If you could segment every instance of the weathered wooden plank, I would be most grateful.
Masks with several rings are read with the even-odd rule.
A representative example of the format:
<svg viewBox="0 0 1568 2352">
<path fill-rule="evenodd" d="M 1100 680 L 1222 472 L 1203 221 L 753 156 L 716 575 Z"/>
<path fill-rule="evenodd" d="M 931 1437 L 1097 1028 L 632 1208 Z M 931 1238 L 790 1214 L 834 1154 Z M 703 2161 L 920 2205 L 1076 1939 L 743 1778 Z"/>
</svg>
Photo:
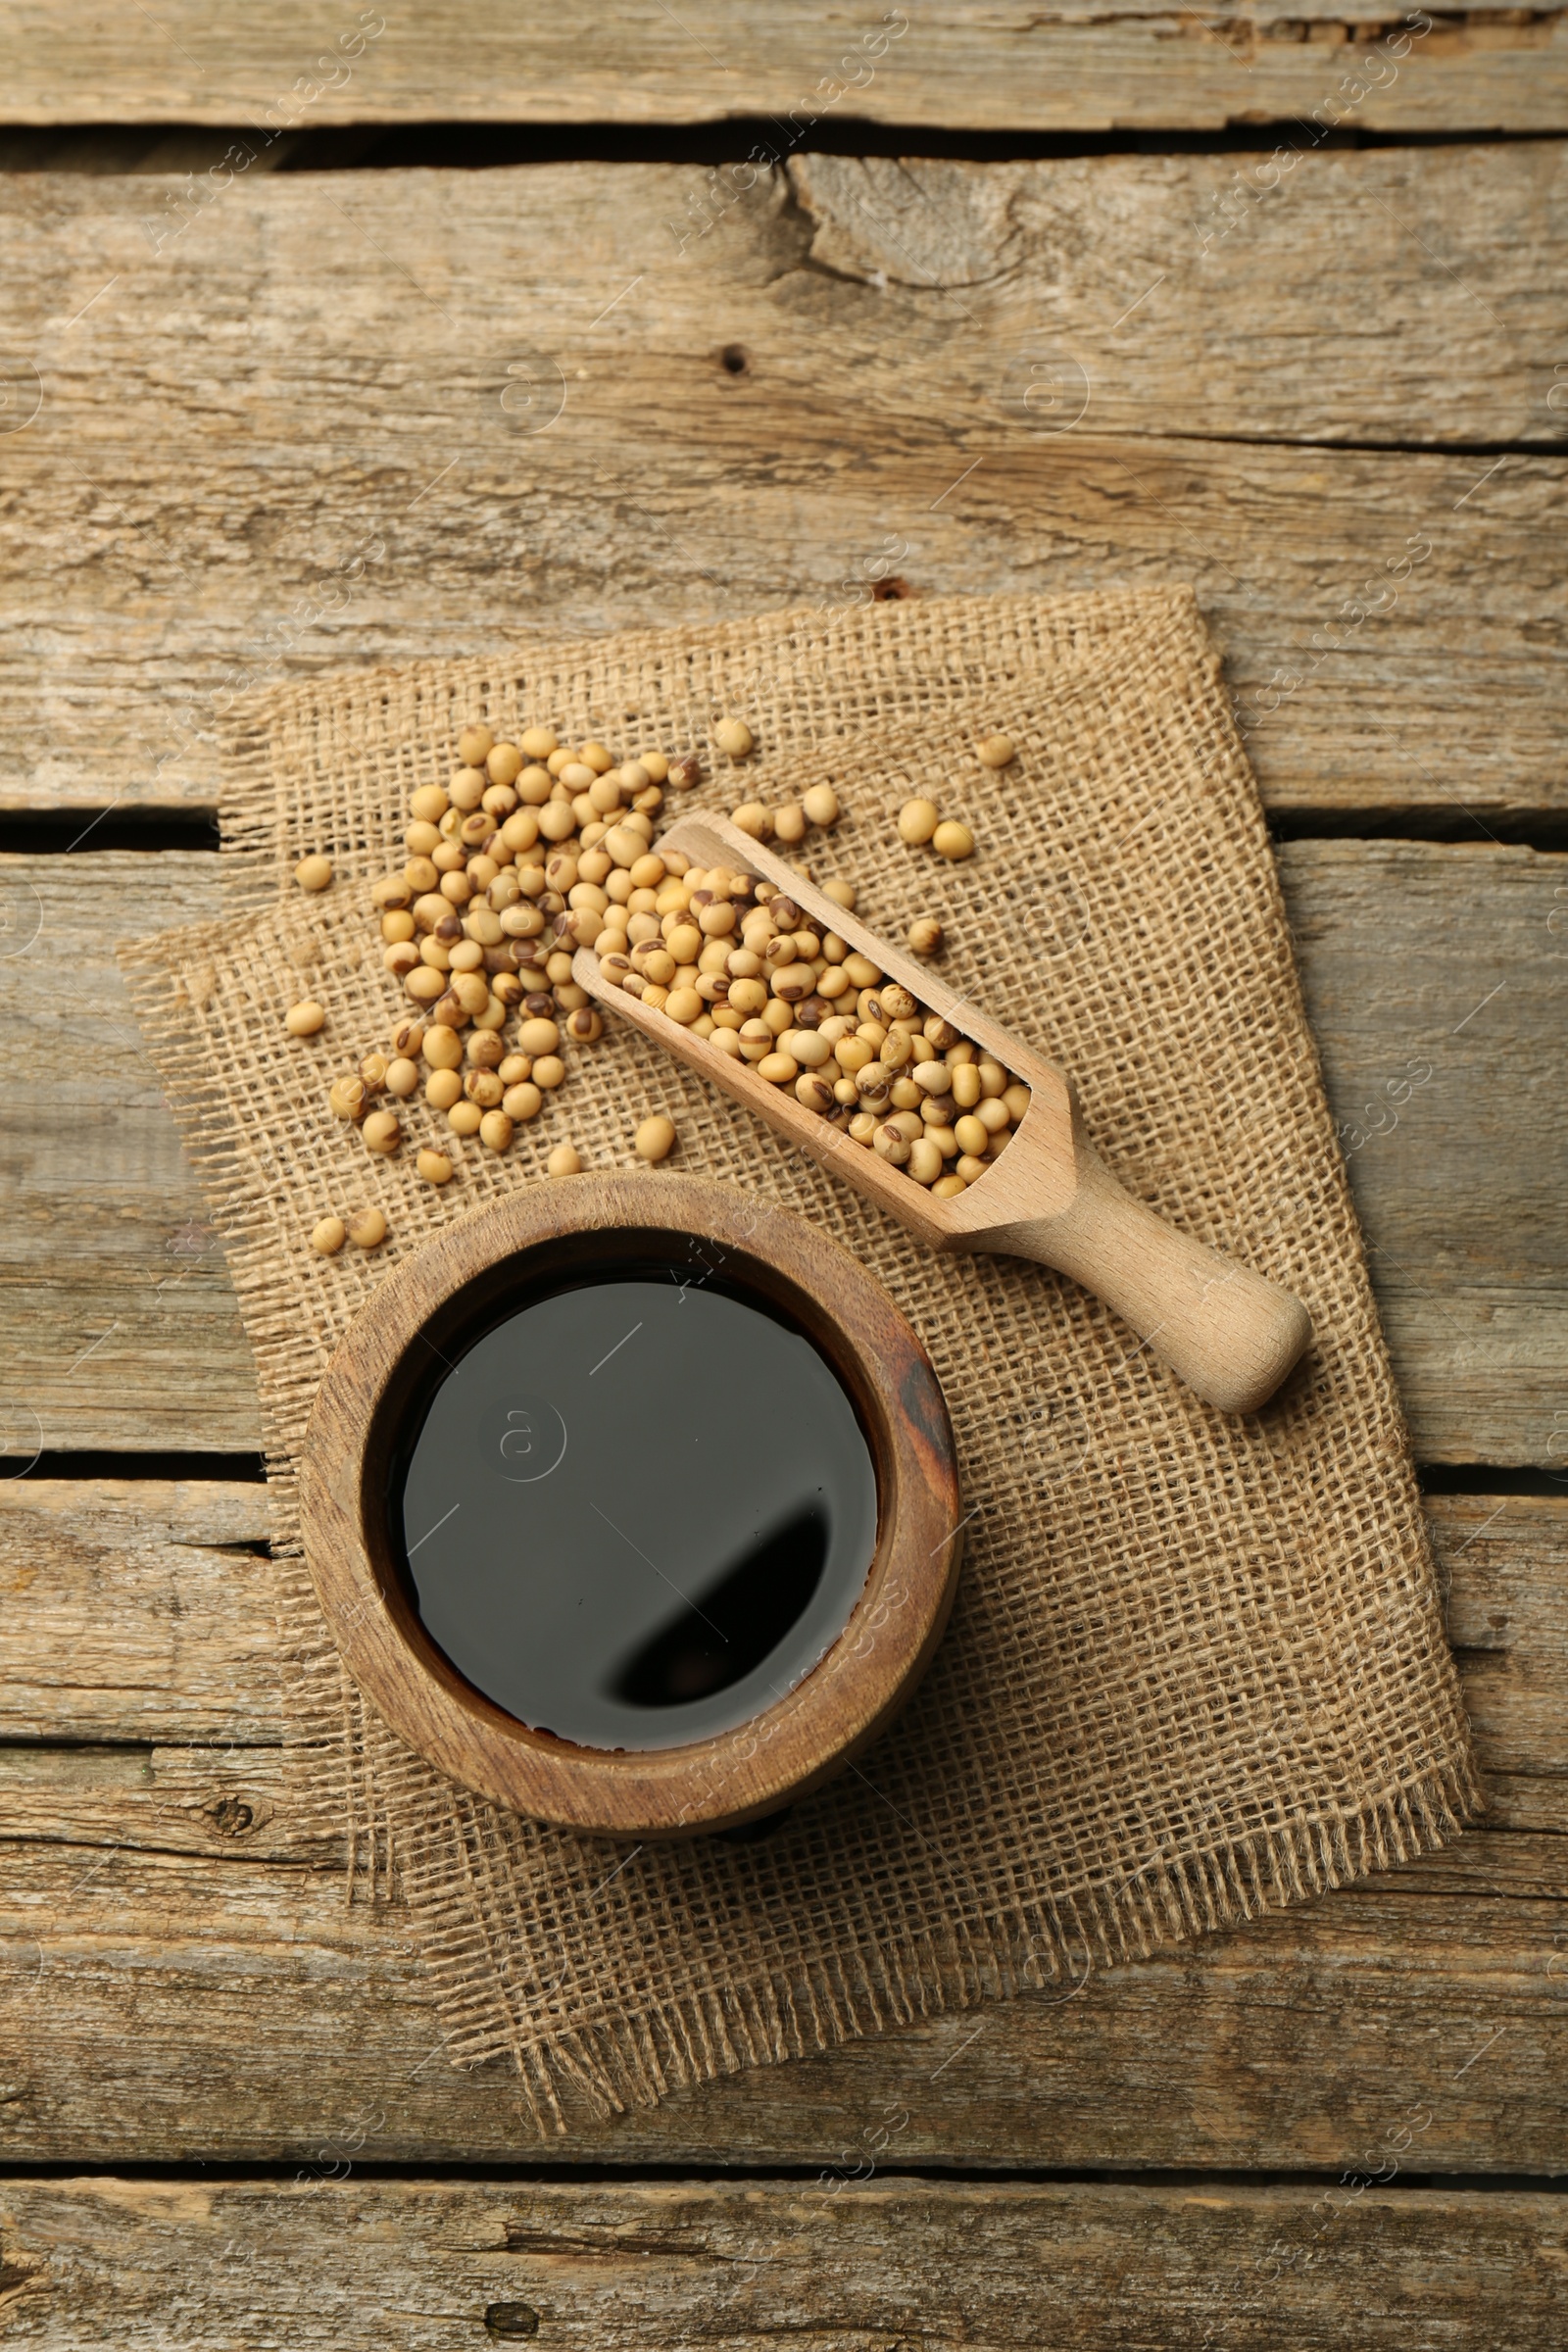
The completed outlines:
<svg viewBox="0 0 1568 2352">
<path fill-rule="evenodd" d="M 0 2182 L 6 2238 L 5 2318 L 41 2352 L 110 2341 L 129 2352 L 175 2352 L 198 2342 L 248 2351 L 286 2342 L 294 2352 L 435 2352 L 524 2335 L 586 2349 L 709 2344 L 718 2352 L 779 2338 L 823 2347 L 1016 2347 L 1025 2352 L 1182 2352 L 1202 2343 L 1248 2352 L 1372 2352 L 1418 2343 L 1447 2352 L 1494 2352 L 1502 2328 L 1511 2352 L 1548 2352 L 1559 2343 L 1564 2273 L 1562 2199 L 1546 2192 L 1400 2188 L 1396 2154 L 1340 2186 L 977 2184 L 886 2178 L 850 2183 L 790 2180 L 500 2183 L 332 2179 L 339 2142 L 357 2146 L 357 2125 L 336 2123 L 317 2163 L 294 2182 L 98 2180 Z M 1402 2121 L 1388 2128 L 1408 2164 L 1420 2143 Z"/>
<path fill-rule="evenodd" d="M 946 127 L 1077 129 L 1276 122 L 1327 109 L 1369 129 L 1560 128 L 1568 120 L 1560 11 L 1517 12 L 1493 4 L 1461 14 L 1353 17 L 1343 0 L 1271 0 L 1186 16 L 1155 0 L 1108 6 L 946 4 L 852 14 L 815 3 L 780 12 L 760 4 L 672 10 L 623 4 L 592 13 L 531 4 L 498 12 L 462 0 L 406 13 L 352 9 L 330 26 L 297 0 L 272 0 L 219 27 L 198 0 L 172 0 L 156 12 L 110 10 L 86 22 L 51 0 L 14 0 L 0 14 L 9 71 L 1 120 L 14 122 L 172 121 L 257 124 L 279 133 L 311 123 L 445 120 L 660 123 L 765 116 L 781 143 L 839 117 Z"/>
<path fill-rule="evenodd" d="M 1341 2165 L 1354 2160 L 1410 2104 L 1427 2106 L 1423 2170 L 1554 2169 L 1560 2161 L 1565 1773 L 1560 1733 L 1568 1659 L 1568 1502 L 1444 1496 L 1430 1505 L 1494 1811 L 1488 1827 L 1420 1865 L 1248 1928 L 1105 1975 L 791 2066 L 760 2070 L 605 2126 L 579 2117 L 566 2142 L 533 2142 L 503 2068 L 463 2075 L 447 2066 L 401 1911 L 349 1910 L 319 1843 L 291 1825 L 281 1790 L 267 1823 L 200 1819 L 215 1795 L 255 1790 L 278 1727 L 270 1695 L 247 1676 L 270 1632 L 264 1563 L 209 1544 L 261 1527 L 252 1491 L 145 1488 L 146 1542 L 131 1525 L 136 1489 L 0 1487 L 0 1567 L 20 1686 L 42 1688 L 36 1657 L 90 1593 L 112 1592 L 125 1669 L 99 1668 L 98 1740 L 113 1738 L 113 1691 L 125 1690 L 122 1737 L 146 1738 L 139 1683 L 183 1596 L 183 1639 L 166 1650 L 170 1724 L 209 1722 L 225 1646 L 242 1694 L 225 1723 L 231 1780 L 212 1774 L 213 1754 L 188 1758 L 191 1818 L 159 1817 L 167 1798 L 97 1752 L 0 1754 L 0 2144 L 16 2162 L 298 2158 L 337 2120 L 382 2111 L 363 2154 L 381 2162 L 597 2155 L 614 2162 L 863 2165 L 883 2112 L 906 2109 L 905 2160 L 986 2165 Z M 61 1739 L 82 1720 L 72 1695 L 0 1723 L 0 1738 Z"/>
<path fill-rule="evenodd" d="M 0 1748 L 0 1821 L 7 1836 L 29 1840 L 119 1848 L 135 1846 L 224 1859 L 236 1851 L 271 1860 L 342 1863 L 341 1839 L 306 1824 L 291 1801 L 282 1759 L 276 1747 L 174 1748 L 116 1744 L 95 1746 Z"/>
<path fill-rule="evenodd" d="M 1063 430 L 1081 407 L 1080 433 L 1275 441 L 1459 445 L 1510 440 L 1561 452 L 1565 428 L 1543 357 L 1565 306 L 1547 258 L 1568 233 L 1568 160 L 1556 143 L 1465 151 L 1463 211 L 1434 151 L 1317 152 L 1301 130 L 1272 153 L 1084 159 L 987 165 L 809 155 L 790 167 L 797 211 L 813 229 L 807 264 L 845 282 L 785 292 L 812 327 L 895 362 L 897 386 L 861 363 L 858 389 L 880 407 L 967 428 L 989 398 L 1020 425 Z M 1353 236 L 1378 285 L 1346 289 L 1342 267 L 1346 234 Z M 1047 347 L 1079 368 L 1071 401 L 1039 364 Z M 941 380 L 929 380 L 936 327 L 945 329 Z M 1336 315 L 1324 315 L 1331 282 L 1341 290 Z M 1368 336 L 1378 346 L 1378 366 L 1366 367 Z"/>
<path fill-rule="evenodd" d="M 28 1032 L 0 1139 L 0 1169 L 9 1195 L 8 1247 L 0 1273 L 0 1395 L 5 1402 L 0 1446 L 14 1472 L 37 1448 L 90 1449 L 102 1441 L 122 1450 L 255 1451 L 262 1444 L 254 1369 L 216 1233 L 211 1228 L 112 959 L 118 939 L 205 918 L 217 911 L 216 858 L 125 855 L 0 861 L 0 942 L 14 951 L 0 961 L 0 1006 Z M 74 1004 L 51 980 L 68 955 L 86 995 Z"/>
<path fill-rule="evenodd" d="M 299 1817 L 279 1752 L 285 1736 L 278 1682 L 279 1634 L 271 1599 L 267 1490 L 260 1485 L 24 1479 L 0 1486 L 0 1592 L 8 1629 L 6 1678 L 0 1691 L 0 1828 L 8 1838 L 72 1845 L 137 1846 L 180 1853 L 341 1863 L 341 1844 Z"/>
<path fill-rule="evenodd" d="M 259 1485 L 26 1478 L 0 1484 L 0 1591 L 7 1617 L 7 1674 L 0 1686 L 0 1825 L 8 1836 L 162 1844 L 160 1775 L 177 1776 L 182 1797 L 191 1774 L 272 1773 L 269 1755 L 286 1737 L 278 1687 L 267 1490 Z M 1496 1856 L 1499 1832 L 1568 1833 L 1568 1760 L 1562 1755 L 1561 1725 L 1568 1680 L 1568 1492 L 1562 1500 L 1439 1495 L 1427 1504 L 1489 1797 L 1487 1834 L 1463 1845 Z M 1442 1855 L 1416 1866 L 1431 1874 L 1449 1867 Z M 222 1792 L 196 1781 L 207 1805 Z M 1477 1867 L 1502 1872 L 1499 1858 Z"/>
<path fill-rule="evenodd" d="M 1427 1459 L 1526 1460 L 1568 1474 L 1568 1258 L 1558 1201 L 1564 1129 L 1554 1073 L 1562 1033 L 1568 860 L 1519 850 L 1466 851 L 1389 842 L 1293 844 L 1281 855 L 1304 993 L 1367 1241 L 1370 1265 L 1407 1414 Z M 1524 1400 L 1533 1393 L 1555 1401 L 1537 1417 Z"/>
<path fill-rule="evenodd" d="M 1567 1465 L 1568 1323 L 1558 1189 L 1557 917 L 1563 859 L 1525 850 L 1311 842 L 1285 846 L 1281 866 L 1333 1102 L 1346 1123 L 1349 1160 L 1396 1370 L 1422 1459 Z M 114 941 L 217 911 L 215 858 L 87 852 L 69 858 L 0 858 L 0 886 L 18 953 L 0 959 L 0 1009 L 13 1054 L 0 1165 L 9 1192 L 11 1248 L 0 1270 L 0 1396 L 6 1400 L 5 1453 L 24 1457 L 33 1447 L 248 1450 L 260 1443 L 252 1369 L 219 1250 L 127 1012 L 112 955 Z M 60 995 L 52 979 L 69 952 L 74 989 Z M 83 989 L 96 1009 L 90 1023 L 78 1018 Z"/>
<path fill-rule="evenodd" d="M 294 1828 L 275 1752 L 286 1737 L 278 1688 L 267 1491 L 262 1486 L 29 1478 L 0 1484 L 0 1589 L 7 1624 L 7 1674 L 0 1688 L 0 1833 L 13 1838 L 330 1860 L 314 1829 Z M 1495 1832 L 1568 1834 L 1568 1768 L 1559 1735 L 1568 1684 L 1568 1494 L 1563 1501 L 1435 1497 L 1428 1508 L 1446 1583 L 1449 1630 L 1458 1654 L 1491 1803 L 1484 1833 L 1415 1866 L 1429 1888 L 1439 1884 L 1538 1890 L 1542 1869 L 1554 1869 L 1549 1843 Z M 229 1797 L 250 1808 L 243 1823 Z"/>
<path fill-rule="evenodd" d="M 277 1745 L 247 1739 L 220 1748 L 144 1746 L 130 1742 L 0 1747 L 0 1837 L 22 1842 L 228 1859 L 237 1854 L 269 1861 L 342 1867 L 345 1841 L 304 1811 Z M 1559 1900 L 1568 1894 L 1568 1856 L 1561 1841 L 1568 1829 L 1568 1788 L 1557 1774 L 1540 1772 L 1524 1777 L 1525 1800 L 1516 1806 L 1510 1786 L 1487 1784 L 1494 1806 L 1486 1823 L 1452 1848 L 1403 1865 L 1399 1876 L 1418 1879 L 1422 1893 L 1471 1893 Z"/>
<path fill-rule="evenodd" d="M 278 1637 L 266 1551 L 270 1523 L 266 1487 L 225 1482 L 84 1481 L 26 1478 L 0 1483 L 0 1593 L 8 1630 L 6 1675 L 0 1682 L 0 1742 L 200 1745 L 216 1750 L 274 1745 L 284 1738 L 276 1663 Z"/>
<path fill-rule="evenodd" d="M 675 167 L 574 166 L 451 173 L 247 174 L 194 196 L 171 180 L 17 173 L 0 190 L 18 370 L 4 446 L 6 520 L 29 558 L 0 592 L 0 806 L 212 805 L 217 718 L 239 683 L 597 627 L 864 599 L 889 570 L 922 590 L 1042 589 L 1195 579 L 1221 639 L 1266 798 L 1283 809 L 1416 808 L 1460 828 L 1561 806 L 1559 553 L 1568 466 L 1559 456 L 1563 275 L 1541 265 L 1568 223 L 1568 161 L 1550 144 L 1475 150 L 1457 172 L 1442 150 L 1303 154 L 1275 186 L 1237 196 L 1235 158 L 1112 158 L 994 167 L 810 159 L 748 186 Z M 1429 456 L 1329 442 L 1431 443 Z"/>
<path fill-rule="evenodd" d="M 13 2162 L 295 2161 L 332 2118 L 382 2110 L 363 2153 L 373 2162 L 598 2159 L 612 2163 L 857 2164 L 870 2120 L 892 2105 L 911 2116 L 901 2151 L 908 2162 L 973 2165 L 1334 2167 L 1353 2162 L 1392 2119 L 1419 2100 L 1432 2112 L 1422 2169 L 1504 2173 L 1560 2170 L 1565 2041 L 1561 1880 L 1554 1897 L 1425 1889 L 1412 1880 L 1354 1890 L 1085 1981 L 1074 1995 L 1025 1995 L 785 2066 L 760 2068 L 605 2123 L 576 2112 L 566 2137 L 537 2141 L 502 2061 L 467 2075 L 449 2067 L 403 1914 L 357 1921 L 334 1874 L 258 1861 L 32 1843 L 4 1849 L 0 1986 L 4 2150 Z"/>
<path fill-rule="evenodd" d="M 1564 1501 L 1430 1497 L 1427 1506 L 1446 1586 L 1447 1628 L 1463 1677 L 1465 1704 L 1484 1763 L 1491 1805 L 1490 1821 L 1500 1828 L 1568 1830 L 1568 1758 L 1563 1738 L 1568 1689 L 1568 1480 L 1563 1480 Z"/>
</svg>

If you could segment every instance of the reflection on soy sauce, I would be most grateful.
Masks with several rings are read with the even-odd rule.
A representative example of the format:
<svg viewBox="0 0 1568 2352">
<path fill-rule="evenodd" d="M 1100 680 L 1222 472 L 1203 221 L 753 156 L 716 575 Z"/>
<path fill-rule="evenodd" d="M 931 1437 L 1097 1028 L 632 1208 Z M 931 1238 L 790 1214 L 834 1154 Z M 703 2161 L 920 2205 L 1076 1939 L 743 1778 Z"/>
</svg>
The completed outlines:
<svg viewBox="0 0 1568 2352">
<path fill-rule="evenodd" d="M 843 1630 L 863 1588 L 877 1537 L 875 1471 L 849 1396 L 809 1342 L 747 1296 L 698 1285 L 675 1269 L 576 1285 L 527 1303 L 468 1346 L 418 1403 L 391 1501 L 408 1581 L 426 1631 L 468 1681 L 523 1723 L 589 1746 L 632 1748 L 677 1745 L 744 1723 L 801 1681 Z"/>
<path fill-rule="evenodd" d="M 613 1685 L 614 1694 L 632 1706 L 657 1707 L 678 1704 L 727 1689 L 768 1658 L 803 1615 L 820 1582 L 827 1561 L 831 1532 L 826 1512 L 813 1500 L 762 1540 L 676 1619 L 667 1624 L 626 1662 Z"/>
</svg>

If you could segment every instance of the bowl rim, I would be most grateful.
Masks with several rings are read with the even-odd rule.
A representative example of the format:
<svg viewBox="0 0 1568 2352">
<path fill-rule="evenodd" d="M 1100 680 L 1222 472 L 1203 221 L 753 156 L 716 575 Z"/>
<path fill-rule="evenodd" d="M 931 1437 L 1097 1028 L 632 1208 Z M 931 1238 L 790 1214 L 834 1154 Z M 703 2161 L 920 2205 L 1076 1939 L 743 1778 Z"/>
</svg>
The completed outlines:
<svg viewBox="0 0 1568 2352">
<path fill-rule="evenodd" d="M 330 1632 L 355 1683 L 391 1729 L 453 1782 L 514 1812 L 563 1827 L 609 1836 L 675 1837 L 735 1827 L 773 1812 L 844 1769 L 908 1698 L 935 1651 L 950 1613 L 963 1550 L 956 1453 L 947 1405 L 922 1343 L 887 1292 L 843 1247 L 780 1203 L 707 1179 L 653 1169 L 640 1173 L 598 1171 L 529 1185 L 434 1234 L 393 1269 L 356 1319 L 323 1375 L 309 1420 L 298 1484 L 305 1558 Z M 495 1301 L 498 1270 L 519 1291 L 549 1270 L 611 1266 L 642 1248 L 701 1245 L 706 1272 L 779 1307 L 818 1348 L 853 1397 L 872 1453 L 878 1492 L 878 1539 L 864 1589 L 844 1630 L 817 1664 L 782 1699 L 729 1731 L 679 1746 L 641 1750 L 596 1750 L 525 1726 L 469 1684 L 423 1631 L 391 1547 L 385 1499 L 389 1450 L 410 1397 L 428 1381 L 427 1350 Z"/>
</svg>

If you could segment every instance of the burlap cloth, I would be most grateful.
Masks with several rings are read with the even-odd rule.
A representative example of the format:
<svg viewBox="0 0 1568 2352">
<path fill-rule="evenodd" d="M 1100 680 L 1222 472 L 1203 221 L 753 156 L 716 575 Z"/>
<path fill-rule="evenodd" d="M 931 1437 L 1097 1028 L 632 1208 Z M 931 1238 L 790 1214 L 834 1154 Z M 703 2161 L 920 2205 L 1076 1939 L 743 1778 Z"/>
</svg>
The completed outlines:
<svg viewBox="0 0 1568 2352">
<path fill-rule="evenodd" d="M 223 823 L 226 917 L 130 950 L 126 974 L 220 1230 L 257 1360 L 275 1510 L 276 1593 L 304 1797 L 347 1826 L 355 1882 L 414 1908 L 455 2061 L 512 2051 L 542 2123 L 575 2090 L 603 2109 L 1100 1964 L 1249 1917 L 1444 1843 L 1479 1799 L 1412 1471 L 1252 782 L 1194 599 L 1167 593 L 912 602 L 617 637 L 294 685 L 237 712 Z M 771 1195 L 836 1235 L 883 1281 L 925 1339 L 953 1410 L 970 1522 L 953 1627 L 915 1702 L 862 1762 L 760 1840 L 616 1846 L 518 1820 L 450 1786 L 370 1716 L 336 1661 L 299 1557 L 294 1467 L 318 1375 L 390 1256 L 540 1173 L 549 1144 L 569 1136 L 590 1164 L 632 1167 L 631 1131 L 655 1107 L 678 1122 L 677 1165 Z M 414 1178 L 413 1144 L 445 1124 L 419 1105 L 400 1160 L 374 1160 L 326 1107 L 326 1079 L 386 1040 L 401 998 L 382 968 L 366 884 L 395 861 L 409 790 L 449 773 L 458 728 L 479 712 L 507 732 L 537 719 L 612 747 L 702 745 L 722 709 L 747 715 L 760 755 L 681 803 L 719 808 L 836 777 L 848 814 L 806 852 L 813 873 L 855 878 L 864 917 L 891 933 L 935 906 L 950 926 L 949 979 L 1078 1077 L 1093 1139 L 1134 1191 L 1201 1239 L 1235 1250 L 1305 1298 L 1317 1333 L 1308 1363 L 1264 1414 L 1229 1420 L 1200 1403 L 1088 1294 L 1033 1263 L 937 1256 L 682 1066 L 615 1021 L 506 1159 L 465 1147 L 459 1183 L 437 1192 Z M 980 854 L 956 869 L 901 847 L 889 819 L 909 779 L 972 824 Z M 374 1201 L 393 1227 L 383 1258 L 313 1256 L 306 1236 L 325 1209 Z M 330 1016 L 321 1039 L 290 1042 L 280 1021 L 304 975 Z M 304 901 L 288 870 L 311 848 L 329 850 L 339 878 L 322 900 Z M 1022 747 L 1012 768 L 983 775 L 966 747 L 1001 726 Z"/>
</svg>

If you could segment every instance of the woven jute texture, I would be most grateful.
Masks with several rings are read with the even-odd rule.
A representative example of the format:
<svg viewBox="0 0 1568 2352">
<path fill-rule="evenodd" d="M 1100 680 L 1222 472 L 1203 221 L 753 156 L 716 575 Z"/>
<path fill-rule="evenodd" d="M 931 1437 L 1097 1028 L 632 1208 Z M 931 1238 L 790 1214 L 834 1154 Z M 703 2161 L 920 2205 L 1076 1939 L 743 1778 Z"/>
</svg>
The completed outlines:
<svg viewBox="0 0 1568 2352">
<path fill-rule="evenodd" d="M 275 1505 L 278 1603 L 302 1777 L 313 1803 L 348 1826 L 358 1886 L 414 1907 L 454 2060 L 512 2051 L 542 2128 L 579 2095 L 606 2109 L 1219 1928 L 1436 1846 L 1479 1802 L 1404 1434 L 1293 964 L 1263 821 L 1194 600 L 1165 591 L 1059 601 L 954 598 L 631 636 L 294 686 L 237 714 L 224 836 L 231 901 L 224 920 L 130 950 L 126 968 L 151 1046 L 222 1234 L 258 1366 Z M 656 1108 L 676 1118 L 680 1166 L 772 1197 L 834 1234 L 887 1286 L 929 1348 L 956 1424 L 969 1526 L 953 1628 L 909 1710 L 856 1768 L 758 1841 L 618 1846 L 514 1819 L 450 1786 L 368 1713 L 336 1661 L 299 1556 L 294 1471 L 317 1381 L 387 1257 L 540 1174 L 549 1144 L 569 1135 L 590 1164 L 632 1167 L 635 1123 Z M 836 834 L 808 843 L 810 870 L 856 879 L 862 915 L 890 934 L 934 906 L 950 929 L 949 980 L 1077 1076 L 1093 1140 L 1131 1189 L 1177 1223 L 1285 1282 L 1308 1302 L 1317 1335 L 1307 1363 L 1263 1414 L 1231 1420 L 1199 1403 L 1094 1298 L 1036 1264 L 937 1256 L 691 1072 L 615 1021 L 505 1159 L 465 1147 L 459 1182 L 435 1192 L 408 1164 L 444 1122 L 418 1104 L 399 1159 L 374 1160 L 326 1107 L 327 1079 L 387 1039 L 401 1000 L 382 966 L 367 884 L 396 861 L 408 791 L 448 774 L 458 727 L 479 713 L 507 732 L 538 719 L 616 750 L 700 745 L 721 709 L 744 711 L 760 742 L 743 793 L 771 800 L 829 773 L 848 811 Z M 914 787 L 971 823 L 980 852 L 956 869 L 899 845 L 889 814 Z M 386 1253 L 316 1259 L 306 1237 L 322 1210 L 375 1201 L 393 1228 Z M 330 1017 L 318 1040 L 287 1041 L 281 1015 L 306 981 Z M 308 902 L 287 878 L 307 848 L 330 851 L 338 880 Z M 999 727 L 1020 746 L 1012 767 L 986 774 L 968 747 Z M 682 804 L 722 808 L 744 795 L 731 772 Z"/>
</svg>

